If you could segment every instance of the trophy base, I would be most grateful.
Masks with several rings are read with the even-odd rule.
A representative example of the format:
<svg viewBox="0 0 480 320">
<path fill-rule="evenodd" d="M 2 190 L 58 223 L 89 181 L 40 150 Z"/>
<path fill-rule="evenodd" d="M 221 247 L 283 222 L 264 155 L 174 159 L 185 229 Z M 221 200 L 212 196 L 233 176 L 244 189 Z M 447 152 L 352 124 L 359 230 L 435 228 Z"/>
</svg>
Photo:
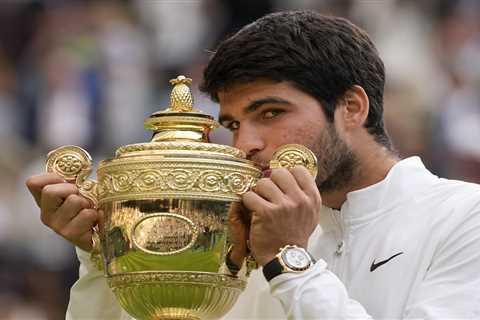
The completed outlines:
<svg viewBox="0 0 480 320">
<path fill-rule="evenodd" d="M 246 282 L 235 277 L 221 274 L 204 272 L 184 272 L 150 271 L 148 272 L 137 272 L 125 273 L 108 276 L 108 282 L 121 306 L 133 317 L 137 319 L 156 320 L 171 320 L 216 319 L 220 318 L 230 310 L 245 287 Z"/>
<path fill-rule="evenodd" d="M 201 320 L 201 318 L 196 316 L 192 315 L 190 310 L 182 308 L 163 308 L 163 309 L 159 311 L 154 315 L 153 314 L 151 320 Z"/>
</svg>

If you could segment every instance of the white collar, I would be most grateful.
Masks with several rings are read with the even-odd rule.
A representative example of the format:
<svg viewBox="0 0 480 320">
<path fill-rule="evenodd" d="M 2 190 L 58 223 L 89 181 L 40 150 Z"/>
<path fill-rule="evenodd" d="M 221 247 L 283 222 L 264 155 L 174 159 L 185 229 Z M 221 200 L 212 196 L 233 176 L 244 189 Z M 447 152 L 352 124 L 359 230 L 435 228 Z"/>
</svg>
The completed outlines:
<svg viewBox="0 0 480 320">
<path fill-rule="evenodd" d="M 347 193 L 347 199 L 341 207 L 341 211 L 344 221 L 350 224 L 355 224 L 364 222 L 371 219 L 384 212 L 403 201 L 410 200 L 417 194 L 432 184 L 437 178 L 426 169 L 419 157 L 413 156 L 402 160 L 395 164 L 389 171 L 386 177 L 381 181 L 368 187 Z"/>
</svg>

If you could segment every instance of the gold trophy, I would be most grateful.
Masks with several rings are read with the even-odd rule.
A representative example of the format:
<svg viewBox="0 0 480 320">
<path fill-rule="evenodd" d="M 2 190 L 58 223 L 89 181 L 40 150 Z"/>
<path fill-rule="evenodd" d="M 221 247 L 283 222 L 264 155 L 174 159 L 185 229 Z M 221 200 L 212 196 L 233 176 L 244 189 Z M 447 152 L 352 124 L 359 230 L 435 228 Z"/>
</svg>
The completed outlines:
<svg viewBox="0 0 480 320">
<path fill-rule="evenodd" d="M 217 319 L 229 311 L 246 285 L 248 271 L 231 274 L 225 264 L 229 243 L 227 218 L 230 205 L 241 200 L 241 194 L 252 188 L 261 175 L 261 170 L 245 157 L 244 152 L 229 146 L 209 143 L 209 132 L 219 125 L 212 117 L 193 108 L 193 101 L 189 86 L 191 79 L 180 76 L 170 82 L 174 87 L 171 93 L 170 105 L 166 110 L 155 113 L 145 120 L 145 127 L 154 131 L 151 142 L 127 145 L 118 148 L 114 158 L 101 161 L 97 171 L 97 181 L 87 179 L 92 169 L 91 158 L 85 150 L 75 146 L 64 146 L 50 152 L 47 161 L 47 171 L 56 173 L 78 186 L 80 193 L 92 201 L 96 208 L 103 211 L 105 220 L 102 229 L 94 231 L 92 257 L 96 259 L 119 303 L 135 319 Z M 286 145 L 277 150 L 271 163 L 272 168 L 293 166 L 299 164 L 305 165 L 312 174 L 316 175 L 316 158 L 310 150 L 298 145 Z"/>
</svg>

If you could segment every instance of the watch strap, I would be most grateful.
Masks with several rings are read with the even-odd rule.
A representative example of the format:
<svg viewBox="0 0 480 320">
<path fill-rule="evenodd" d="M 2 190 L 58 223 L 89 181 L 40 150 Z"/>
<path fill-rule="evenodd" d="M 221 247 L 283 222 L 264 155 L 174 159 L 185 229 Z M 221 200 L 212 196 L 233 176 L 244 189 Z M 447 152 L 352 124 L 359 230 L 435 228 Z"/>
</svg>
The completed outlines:
<svg viewBox="0 0 480 320">
<path fill-rule="evenodd" d="M 266 264 L 264 265 L 262 270 L 265 278 L 268 281 L 283 273 L 283 267 L 280 262 L 278 257 L 275 257 L 275 258 Z"/>
</svg>

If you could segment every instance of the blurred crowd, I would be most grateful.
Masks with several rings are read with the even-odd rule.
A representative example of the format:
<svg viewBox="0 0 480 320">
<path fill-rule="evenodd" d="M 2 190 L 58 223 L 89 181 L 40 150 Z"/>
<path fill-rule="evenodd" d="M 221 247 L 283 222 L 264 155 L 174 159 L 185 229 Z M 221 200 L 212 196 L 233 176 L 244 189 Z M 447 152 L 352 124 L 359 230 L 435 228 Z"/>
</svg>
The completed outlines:
<svg viewBox="0 0 480 320">
<path fill-rule="evenodd" d="M 143 119 L 153 112 L 167 107 L 170 87 L 168 80 L 182 74 L 192 77 L 197 107 L 215 115 L 218 107 L 196 89 L 210 53 L 221 38 L 264 14 L 279 10 L 306 8 L 346 17 L 370 32 L 386 65 L 387 79 L 385 98 L 385 115 L 388 129 L 396 148 L 402 157 L 419 154 L 433 172 L 444 177 L 480 182 L 480 87 L 480 1 L 474 0 L 341 0 L 140 0 L 136 1 L 4 0 L 0 4 L 0 185 L 0 319 L 62 319 L 68 302 L 68 290 L 77 277 L 78 264 L 72 247 L 40 223 L 38 210 L 24 183 L 27 176 L 44 171 L 45 156 L 49 150 L 65 144 L 79 145 L 90 151 L 95 161 L 113 156 L 115 149 L 121 145 L 148 140 L 150 134 L 143 129 Z M 229 144 L 231 139 L 226 131 L 220 130 L 212 135 L 215 142 Z"/>
</svg>

